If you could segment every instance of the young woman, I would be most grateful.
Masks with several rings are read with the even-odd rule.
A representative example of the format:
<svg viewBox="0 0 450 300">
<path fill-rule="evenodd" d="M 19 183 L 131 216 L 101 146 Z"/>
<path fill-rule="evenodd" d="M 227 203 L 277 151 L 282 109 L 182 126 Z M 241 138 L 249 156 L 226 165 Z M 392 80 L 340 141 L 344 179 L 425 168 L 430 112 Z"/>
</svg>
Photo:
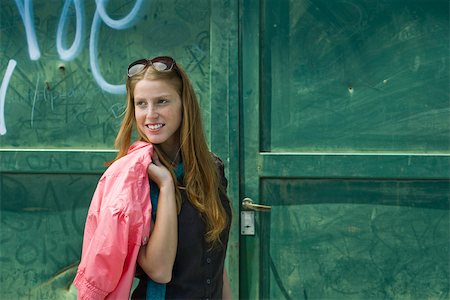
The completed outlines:
<svg viewBox="0 0 450 300">
<path fill-rule="evenodd" d="M 109 169 L 118 169 L 109 179 L 126 178 L 105 186 L 114 186 L 117 195 L 108 198 L 125 198 L 121 205 L 115 205 L 108 222 L 113 224 L 113 232 L 120 231 L 123 239 L 117 242 L 129 244 L 121 247 L 108 242 L 106 249 L 96 253 L 91 250 L 88 245 L 94 243 L 96 227 L 100 222 L 98 205 L 91 204 L 89 215 L 94 214 L 95 226 L 86 226 L 82 258 L 75 282 L 82 295 L 93 294 L 115 297 L 116 289 L 126 290 L 130 285 L 130 270 L 134 271 L 133 261 L 137 255 L 139 284 L 132 294 L 132 299 L 207 299 L 232 298 L 224 263 L 231 221 L 231 210 L 229 201 L 226 195 L 227 181 L 224 175 L 224 166 L 220 159 L 210 152 L 205 140 L 198 101 L 192 86 L 184 70 L 170 57 L 158 57 L 151 59 L 142 59 L 130 64 L 128 69 L 127 92 L 127 106 L 123 122 L 116 139 L 116 145 L 119 149 L 116 159 Z M 127 214 L 131 206 L 151 210 L 151 229 L 148 238 L 144 236 L 137 254 L 135 241 L 140 241 L 140 235 L 146 235 L 146 213 L 133 219 L 133 213 Z M 95 282 L 102 282 L 101 277 L 96 277 L 96 273 L 111 275 L 114 270 L 120 273 L 114 281 L 106 287 Z M 122 263 L 120 268 L 111 268 L 108 255 L 119 251 Z M 135 184 L 142 181 L 141 173 L 148 174 L 147 185 Z M 131 145 L 134 130 L 139 141 Z M 97 257 L 97 264 L 87 262 L 92 256 Z M 126 235 L 115 227 L 126 227 Z M 114 236 L 103 238 L 108 233 L 102 232 L 102 238 L 112 240 Z M 115 215 L 126 215 L 118 221 Z M 124 197 L 122 190 L 129 190 Z M 150 196 L 146 198 L 148 187 Z M 137 233 L 138 237 L 129 237 Z M 129 182 L 135 183 L 130 188 Z M 129 159 L 133 157 L 130 167 Z"/>
</svg>

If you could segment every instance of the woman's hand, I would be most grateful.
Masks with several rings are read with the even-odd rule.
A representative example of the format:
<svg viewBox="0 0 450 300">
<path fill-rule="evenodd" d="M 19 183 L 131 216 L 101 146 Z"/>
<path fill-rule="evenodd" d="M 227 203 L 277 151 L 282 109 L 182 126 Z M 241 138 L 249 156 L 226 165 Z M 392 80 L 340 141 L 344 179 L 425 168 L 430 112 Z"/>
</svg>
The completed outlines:
<svg viewBox="0 0 450 300">
<path fill-rule="evenodd" d="M 156 152 L 154 152 L 152 158 L 152 163 L 150 163 L 147 169 L 147 172 L 150 179 L 151 180 L 157 184 L 160 189 L 166 186 L 173 185 L 173 180 L 170 172 L 160 161 L 158 156 Z"/>
</svg>

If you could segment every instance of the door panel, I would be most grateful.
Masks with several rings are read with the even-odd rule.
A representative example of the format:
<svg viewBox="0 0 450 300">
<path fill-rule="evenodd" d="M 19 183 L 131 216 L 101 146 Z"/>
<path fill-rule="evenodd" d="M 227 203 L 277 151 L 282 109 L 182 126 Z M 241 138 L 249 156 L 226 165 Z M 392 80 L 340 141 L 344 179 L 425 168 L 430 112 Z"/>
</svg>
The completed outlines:
<svg viewBox="0 0 450 300">
<path fill-rule="evenodd" d="M 74 290 L 69 287 L 75 275 L 80 255 L 80 249 L 86 216 L 86 211 L 100 175 L 94 174 L 10 173 L 4 172 L 0 178 L 1 194 L 1 240 L 2 244 L 1 263 L 2 268 L 1 283 L 1 299 L 66 299 L 75 298 Z"/>
<path fill-rule="evenodd" d="M 242 75 L 241 198 L 250 197 L 254 202 L 272 206 L 271 212 L 255 212 L 256 235 L 241 235 L 240 296 L 244 299 L 313 299 L 448 298 L 450 265 L 449 252 L 450 153 L 449 64 L 449 1 L 294 1 L 241 1 L 241 35 Z"/>
<path fill-rule="evenodd" d="M 261 91 L 261 150 L 273 152 L 284 151 L 302 151 L 347 152 L 370 151 L 437 153 L 448 150 L 450 146 L 450 124 L 448 99 L 449 65 L 449 50 L 447 41 L 449 36 L 448 1 L 432 1 L 429 5 L 419 1 L 392 1 L 384 3 L 369 1 L 306 1 L 261 1 Z"/>
<path fill-rule="evenodd" d="M 261 182 L 263 195 L 272 200 L 272 213 L 263 215 L 261 223 L 262 272 L 270 275 L 262 279 L 262 298 L 277 299 L 363 299 L 406 298 L 423 299 L 441 296 L 448 286 L 448 239 L 449 233 L 448 198 L 442 195 L 448 194 L 449 184 L 444 181 L 395 181 L 303 179 L 279 180 L 265 179 Z"/>
</svg>

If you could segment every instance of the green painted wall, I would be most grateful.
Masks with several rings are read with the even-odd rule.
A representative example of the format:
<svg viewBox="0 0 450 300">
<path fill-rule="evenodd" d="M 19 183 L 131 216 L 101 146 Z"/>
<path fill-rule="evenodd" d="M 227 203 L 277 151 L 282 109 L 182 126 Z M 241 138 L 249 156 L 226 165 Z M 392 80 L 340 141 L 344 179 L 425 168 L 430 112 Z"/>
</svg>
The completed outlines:
<svg viewBox="0 0 450 300">
<path fill-rule="evenodd" d="M 174 0 L 98 1 L 42 1 L 2 0 L 0 11 L 0 77 L 2 81 L 0 108 L 0 193 L 1 201 L 0 236 L 0 299 L 52 299 L 73 298 L 75 292 L 71 285 L 80 255 L 83 229 L 87 210 L 98 179 L 105 169 L 103 163 L 115 156 L 113 144 L 125 105 L 124 87 L 127 65 L 136 59 L 161 55 L 172 55 L 189 73 L 200 101 L 207 136 L 212 148 L 223 158 L 229 173 L 229 142 L 235 138 L 228 133 L 228 113 L 222 114 L 223 107 L 231 97 L 237 102 L 237 84 L 233 78 L 238 66 L 228 64 L 236 60 L 237 4 L 233 1 Z M 228 262 L 230 278 L 237 294 L 237 239 L 233 229 Z M 235 199 L 237 175 L 230 174 L 230 196 Z M 221 30 L 225 27 L 230 28 L 226 33 Z"/>
<path fill-rule="evenodd" d="M 128 64 L 133 60 L 165 54 L 173 55 L 187 70 L 191 76 L 201 101 L 206 124 L 209 125 L 211 100 L 209 96 L 210 64 L 210 2 L 198 0 L 195 6 L 186 1 L 109 1 L 106 11 L 111 18 L 119 20 L 127 16 L 136 4 L 141 12 L 132 17 L 133 22 L 123 22 L 115 30 L 93 14 L 96 10 L 96 1 L 78 1 L 84 5 L 70 5 L 67 14 L 63 12 L 63 1 L 29 1 L 32 6 L 29 11 L 24 9 L 23 14 L 32 13 L 33 22 L 24 26 L 19 8 L 14 0 L 3 0 L 1 12 L 2 31 L 0 64 L 4 74 L 9 61 L 16 61 L 8 87 L 4 118 L 6 133 L 1 136 L 2 147 L 39 148 L 72 148 L 107 149 L 111 148 L 124 106 L 124 83 Z M 58 43 L 66 50 L 77 45 L 77 33 L 80 41 L 78 50 L 68 54 L 58 51 Z M 27 42 L 27 37 L 37 44 Z M 61 59 L 66 55 L 71 55 L 66 59 Z M 58 30 L 62 32 L 59 39 Z"/>
</svg>

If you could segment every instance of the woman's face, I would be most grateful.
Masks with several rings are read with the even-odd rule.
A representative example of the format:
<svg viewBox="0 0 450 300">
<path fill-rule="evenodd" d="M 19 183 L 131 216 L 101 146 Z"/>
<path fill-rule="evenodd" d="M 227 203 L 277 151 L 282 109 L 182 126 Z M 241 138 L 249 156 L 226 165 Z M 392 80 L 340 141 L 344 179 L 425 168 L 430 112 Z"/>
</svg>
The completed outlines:
<svg viewBox="0 0 450 300">
<path fill-rule="evenodd" d="M 152 144 L 159 144 L 164 152 L 169 155 L 177 152 L 180 146 L 179 137 L 179 130 L 182 118 L 182 105 L 181 98 L 176 89 L 166 81 L 162 80 L 152 80 L 142 79 L 136 85 L 134 91 L 134 99 L 135 117 L 138 129 L 141 133 L 145 135 Z"/>
</svg>

